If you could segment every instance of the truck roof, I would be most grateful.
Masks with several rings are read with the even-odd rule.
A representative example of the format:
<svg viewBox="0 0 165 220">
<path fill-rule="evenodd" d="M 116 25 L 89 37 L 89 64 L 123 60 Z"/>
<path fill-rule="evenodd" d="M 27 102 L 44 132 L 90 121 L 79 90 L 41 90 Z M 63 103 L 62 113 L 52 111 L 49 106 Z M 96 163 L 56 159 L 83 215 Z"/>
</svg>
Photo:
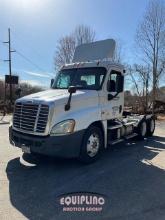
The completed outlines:
<svg viewBox="0 0 165 220">
<path fill-rule="evenodd" d="M 74 63 L 66 64 L 62 67 L 62 69 L 66 69 L 81 68 L 96 67 L 103 67 L 107 69 L 107 70 L 111 67 L 118 68 L 116 69 L 124 70 L 124 66 L 118 63 L 116 63 L 112 61 L 93 61 L 89 62 L 78 62 Z"/>
</svg>

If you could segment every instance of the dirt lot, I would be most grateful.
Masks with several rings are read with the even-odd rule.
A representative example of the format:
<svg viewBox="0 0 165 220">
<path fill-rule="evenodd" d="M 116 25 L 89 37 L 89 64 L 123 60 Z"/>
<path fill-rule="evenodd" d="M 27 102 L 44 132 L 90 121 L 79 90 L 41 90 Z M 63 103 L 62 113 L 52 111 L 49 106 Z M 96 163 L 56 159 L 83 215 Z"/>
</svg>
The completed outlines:
<svg viewBox="0 0 165 220">
<path fill-rule="evenodd" d="M 38 159 L 25 155 L 22 156 L 27 161 L 33 163 L 24 165 L 20 163 L 21 150 L 10 146 L 8 139 L 8 124 L 0 124 L 0 220 L 17 219 L 42 219 L 44 220 L 53 219 L 57 220 L 68 219 L 112 220 L 139 220 L 143 219 L 158 220 L 165 220 L 165 122 L 158 121 L 156 129 L 155 136 L 143 142 L 133 142 L 125 144 L 117 145 L 107 151 L 100 160 L 93 164 L 85 166 L 74 160 L 61 160 L 45 158 Z M 62 211 L 57 203 L 58 196 L 65 193 L 76 192 L 91 192 L 100 193 L 106 196 L 106 207 L 100 214 L 88 213 L 67 213 Z M 37 166 L 29 166 L 35 164 Z"/>
</svg>

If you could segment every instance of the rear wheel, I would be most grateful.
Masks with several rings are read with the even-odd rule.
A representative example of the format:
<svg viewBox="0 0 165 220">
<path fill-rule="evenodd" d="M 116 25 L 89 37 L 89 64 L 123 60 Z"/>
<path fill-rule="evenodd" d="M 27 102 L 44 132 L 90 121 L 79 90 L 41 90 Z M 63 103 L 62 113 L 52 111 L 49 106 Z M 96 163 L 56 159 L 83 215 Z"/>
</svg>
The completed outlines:
<svg viewBox="0 0 165 220">
<path fill-rule="evenodd" d="M 152 118 L 148 121 L 147 126 L 147 136 L 152 136 L 155 130 L 155 120 L 156 119 Z"/>
<path fill-rule="evenodd" d="M 83 141 L 80 152 L 79 159 L 81 161 L 84 163 L 91 163 L 98 159 L 100 157 L 101 153 L 103 150 L 103 136 L 101 131 L 98 127 L 92 126 L 90 126 L 86 132 L 84 136 Z"/>
<path fill-rule="evenodd" d="M 145 120 L 141 122 L 138 127 L 138 132 L 137 130 L 138 134 L 138 138 L 139 140 L 143 140 L 145 138 L 147 131 L 147 124 Z"/>
</svg>

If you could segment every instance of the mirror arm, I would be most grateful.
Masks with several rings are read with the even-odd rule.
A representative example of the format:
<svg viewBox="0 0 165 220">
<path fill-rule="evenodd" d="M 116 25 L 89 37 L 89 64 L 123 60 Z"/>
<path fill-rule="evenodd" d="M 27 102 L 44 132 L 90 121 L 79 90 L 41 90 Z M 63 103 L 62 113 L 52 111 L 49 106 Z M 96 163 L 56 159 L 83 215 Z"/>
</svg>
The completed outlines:
<svg viewBox="0 0 165 220">
<path fill-rule="evenodd" d="M 119 93 L 118 91 L 114 96 L 113 98 L 117 97 Z"/>
<path fill-rule="evenodd" d="M 108 98 L 108 100 L 111 100 L 118 96 L 119 92 L 118 91 L 115 95 L 111 95 L 111 98 Z"/>
<path fill-rule="evenodd" d="M 70 93 L 67 104 L 65 106 L 65 111 L 66 111 L 70 110 L 70 106 L 72 95 L 72 93 Z"/>
<path fill-rule="evenodd" d="M 71 106 L 70 105 L 72 97 L 72 94 L 75 93 L 76 93 L 76 87 L 74 86 L 70 86 L 68 89 L 69 94 L 70 92 L 67 104 L 65 106 L 65 111 L 68 111 L 69 110 Z"/>
</svg>

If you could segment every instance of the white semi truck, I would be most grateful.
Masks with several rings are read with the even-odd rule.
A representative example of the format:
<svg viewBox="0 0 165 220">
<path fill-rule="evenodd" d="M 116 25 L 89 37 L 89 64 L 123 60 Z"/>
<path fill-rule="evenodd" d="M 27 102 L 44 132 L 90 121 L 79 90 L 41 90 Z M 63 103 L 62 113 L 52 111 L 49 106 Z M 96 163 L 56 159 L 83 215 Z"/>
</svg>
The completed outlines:
<svg viewBox="0 0 165 220">
<path fill-rule="evenodd" d="M 9 136 L 11 144 L 22 149 L 26 153 L 42 154 L 60 157 L 75 157 L 86 163 L 94 162 L 107 147 L 127 140 L 134 137 L 142 139 L 153 134 L 155 127 L 155 120 L 153 115 L 123 115 L 124 97 L 124 75 L 125 71 L 123 66 L 112 61 L 114 55 L 115 45 L 115 41 L 110 39 L 77 46 L 73 60 L 73 63 L 64 65 L 51 83 L 51 89 L 24 97 L 16 100 L 14 113 L 12 123 L 9 129 Z"/>
</svg>

